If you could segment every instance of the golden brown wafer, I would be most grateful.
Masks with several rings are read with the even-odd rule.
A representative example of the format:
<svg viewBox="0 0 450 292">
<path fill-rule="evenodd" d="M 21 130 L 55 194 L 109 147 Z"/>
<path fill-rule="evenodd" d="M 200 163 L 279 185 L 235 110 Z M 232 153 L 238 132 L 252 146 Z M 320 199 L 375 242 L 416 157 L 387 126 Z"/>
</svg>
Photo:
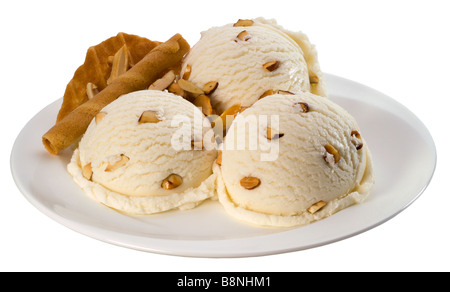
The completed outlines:
<svg viewBox="0 0 450 292">
<path fill-rule="evenodd" d="M 101 109 L 122 95 L 135 91 L 147 89 L 164 71 L 178 63 L 189 50 L 190 46 L 187 42 L 180 34 L 176 34 L 172 38 L 156 47 L 151 51 L 139 62 L 129 70 L 116 78 L 113 82 L 91 99 L 80 105 L 63 119 L 55 124 L 48 132 L 43 135 L 42 140 L 45 147 L 50 153 L 55 155 L 75 142 L 83 135 L 92 120 Z"/>
<path fill-rule="evenodd" d="M 125 45 L 129 53 L 130 64 L 133 65 L 139 62 L 143 57 L 160 43 L 152 41 L 142 37 L 121 32 L 97 45 L 90 47 L 87 51 L 84 64 L 79 67 L 75 72 L 73 77 L 66 87 L 62 104 L 57 117 L 57 122 L 61 120 L 77 107 L 88 100 L 86 89 L 88 83 L 94 84 L 100 92 L 107 86 L 107 80 L 111 72 L 111 65 L 107 59 L 112 56 L 121 48 Z"/>
</svg>

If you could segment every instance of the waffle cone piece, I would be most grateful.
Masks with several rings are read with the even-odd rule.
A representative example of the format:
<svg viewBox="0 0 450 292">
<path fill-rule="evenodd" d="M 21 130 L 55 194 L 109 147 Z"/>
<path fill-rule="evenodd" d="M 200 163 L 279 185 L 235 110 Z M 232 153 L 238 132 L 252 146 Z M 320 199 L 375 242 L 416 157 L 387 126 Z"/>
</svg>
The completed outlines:
<svg viewBox="0 0 450 292">
<path fill-rule="evenodd" d="M 97 45 L 89 48 L 86 54 L 85 62 L 76 70 L 72 79 L 68 84 L 65 91 L 62 105 L 57 116 L 57 123 L 65 117 L 77 107 L 87 101 L 88 97 L 86 88 L 88 83 L 94 84 L 99 92 L 107 86 L 107 81 L 111 73 L 111 63 L 109 58 L 117 53 L 121 48 L 125 46 L 131 67 L 136 64 L 155 47 L 161 42 L 154 42 L 142 37 L 121 32 Z"/>
<path fill-rule="evenodd" d="M 122 95 L 135 91 L 146 89 L 164 73 L 167 69 L 177 65 L 190 48 L 189 44 L 180 34 L 176 34 L 166 42 L 158 45 L 153 49 L 140 61 L 130 69 L 116 78 L 107 86 L 92 98 L 78 106 L 65 117 L 58 122 L 48 131 L 42 136 L 42 141 L 45 147 L 50 153 L 55 155 L 75 142 L 83 135 L 93 118 L 107 105 Z"/>
</svg>

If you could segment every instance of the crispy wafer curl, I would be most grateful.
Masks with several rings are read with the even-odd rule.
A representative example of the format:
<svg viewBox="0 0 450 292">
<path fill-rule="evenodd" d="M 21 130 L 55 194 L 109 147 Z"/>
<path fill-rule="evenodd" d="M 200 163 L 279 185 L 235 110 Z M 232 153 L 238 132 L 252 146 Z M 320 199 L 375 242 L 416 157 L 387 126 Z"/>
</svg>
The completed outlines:
<svg viewBox="0 0 450 292">
<path fill-rule="evenodd" d="M 179 62 L 188 51 L 190 47 L 186 40 L 178 33 L 167 41 L 157 46 L 152 50 L 140 61 L 128 71 L 118 77 L 110 84 L 91 99 L 80 105 L 63 119 L 58 122 L 47 132 L 42 136 L 42 142 L 49 153 L 56 155 L 79 139 L 85 132 L 91 121 L 99 111 L 122 95 L 132 92 L 146 89 L 166 70 Z"/>
</svg>

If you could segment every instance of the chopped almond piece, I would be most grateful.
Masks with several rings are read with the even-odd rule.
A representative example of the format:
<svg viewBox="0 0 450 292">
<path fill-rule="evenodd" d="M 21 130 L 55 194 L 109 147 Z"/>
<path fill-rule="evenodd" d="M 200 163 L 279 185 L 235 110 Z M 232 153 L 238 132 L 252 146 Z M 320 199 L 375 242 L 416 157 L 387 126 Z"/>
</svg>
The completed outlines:
<svg viewBox="0 0 450 292">
<path fill-rule="evenodd" d="M 185 72 L 183 74 L 182 79 L 188 80 L 190 76 L 192 68 L 191 67 L 188 63 L 186 66 Z"/>
<path fill-rule="evenodd" d="M 289 91 L 283 90 L 277 90 L 277 93 L 280 94 L 290 95 L 294 95 L 294 93 Z"/>
<path fill-rule="evenodd" d="M 236 36 L 235 41 L 235 42 L 242 41 L 248 41 L 251 37 L 251 35 L 245 30 L 241 32 Z"/>
<path fill-rule="evenodd" d="M 351 141 L 355 146 L 357 150 L 360 150 L 363 146 L 363 144 L 361 136 L 359 132 L 355 130 L 354 129 L 351 133 L 351 137 L 353 138 Z"/>
<path fill-rule="evenodd" d="M 334 159 L 334 163 L 338 163 L 340 161 L 341 157 L 340 153 L 338 151 L 335 147 L 330 144 L 328 144 L 324 146 L 324 147 L 326 151 L 324 155 L 324 159 L 329 163 L 330 163 L 329 158 L 328 158 L 330 154 Z"/>
<path fill-rule="evenodd" d="M 217 88 L 219 84 L 217 81 L 209 81 L 211 82 L 207 82 L 203 87 L 203 90 L 204 94 L 209 95 L 213 93 Z"/>
<path fill-rule="evenodd" d="M 106 116 L 107 113 L 103 112 L 98 112 L 100 113 L 96 114 L 95 118 L 95 122 L 96 124 L 100 123 L 102 119 Z"/>
<path fill-rule="evenodd" d="M 259 178 L 248 176 L 250 177 L 245 177 L 240 180 L 240 185 L 245 188 L 245 189 L 250 190 L 257 188 L 261 183 L 260 179 L 257 179 Z"/>
<path fill-rule="evenodd" d="M 176 77 L 176 76 L 173 70 L 170 70 L 161 78 L 157 80 L 152 84 L 150 85 L 148 89 L 151 90 L 163 90 L 167 88 L 172 84 Z"/>
<path fill-rule="evenodd" d="M 99 93 L 98 87 L 94 84 L 90 82 L 88 82 L 86 88 L 86 93 L 88 97 L 88 99 L 92 99 L 95 95 Z"/>
<path fill-rule="evenodd" d="M 197 150 L 203 150 L 204 148 L 203 141 L 193 141 L 195 140 L 191 141 L 191 145 L 192 149 Z"/>
<path fill-rule="evenodd" d="M 187 93 L 181 88 L 179 84 L 174 82 L 168 87 L 168 91 L 171 93 L 181 96 L 184 98 L 187 98 Z"/>
<path fill-rule="evenodd" d="M 124 154 L 120 154 L 120 160 L 119 160 L 112 164 L 110 163 L 109 162 L 105 170 L 107 172 L 111 172 L 116 170 L 121 167 L 125 166 L 128 161 L 130 160 L 129 157 L 125 156 Z"/>
<path fill-rule="evenodd" d="M 245 19 L 239 19 L 234 25 L 233 23 L 233 27 L 238 27 L 242 26 L 243 27 L 250 26 L 254 24 L 254 21 L 253 20 Z"/>
<path fill-rule="evenodd" d="M 162 188 L 166 190 L 170 190 L 176 188 L 182 184 L 183 182 L 183 181 L 182 177 L 176 174 L 171 174 L 165 179 L 163 181 L 161 185 Z"/>
<path fill-rule="evenodd" d="M 138 123 L 142 124 L 143 123 L 157 123 L 161 121 L 159 117 L 157 112 L 152 110 L 145 110 L 141 115 L 138 121 Z"/>
<path fill-rule="evenodd" d="M 242 112 L 244 108 L 239 104 L 237 104 L 232 106 L 223 112 L 217 119 L 212 122 L 211 126 L 214 128 L 216 123 L 221 122 L 223 127 L 223 131 L 225 135 L 226 130 L 227 131 L 235 117 L 238 113 Z M 234 118 L 229 117 L 227 119 L 227 116 L 231 116 Z"/>
<path fill-rule="evenodd" d="M 319 77 L 315 74 L 310 72 L 309 76 L 309 80 L 311 84 L 317 84 L 319 81 Z"/>
<path fill-rule="evenodd" d="M 194 102 L 193 102 L 195 106 L 203 108 L 202 109 L 202 111 L 205 116 L 208 116 L 212 114 L 212 108 L 211 104 L 210 99 L 209 97 L 203 94 L 201 94 L 195 98 Z"/>
<path fill-rule="evenodd" d="M 217 163 L 220 167 L 222 163 L 222 151 L 219 151 L 218 154 L 216 161 L 216 165 Z"/>
<path fill-rule="evenodd" d="M 261 99 L 265 97 L 268 96 L 275 94 L 274 90 L 270 89 L 266 91 L 258 98 Z"/>
<path fill-rule="evenodd" d="M 83 177 L 87 179 L 87 180 L 91 180 L 92 178 L 93 173 L 91 163 L 89 163 L 85 165 L 82 168 L 82 173 Z"/>
<path fill-rule="evenodd" d="M 280 61 L 272 61 L 268 62 L 264 64 L 263 63 L 263 68 L 270 72 L 272 72 L 276 70 L 280 65 Z"/>
<path fill-rule="evenodd" d="M 308 208 L 307 211 L 312 214 L 316 213 L 318 211 L 323 208 L 326 204 L 327 203 L 323 201 L 319 201 Z"/>
<path fill-rule="evenodd" d="M 178 79 L 178 85 L 184 90 L 193 94 L 199 94 L 197 95 L 204 94 L 203 90 L 199 88 L 194 84 L 191 82 L 184 79 L 180 79 L 179 81 Z"/>
<path fill-rule="evenodd" d="M 303 113 L 306 113 L 310 111 L 310 108 L 308 104 L 304 102 L 298 102 L 293 105 L 295 107 L 299 107 Z"/>
<path fill-rule="evenodd" d="M 125 44 L 114 56 L 113 62 L 112 65 L 111 74 L 108 80 L 107 81 L 108 86 L 113 80 L 127 71 L 129 66 L 129 56 L 127 48 Z"/>
<path fill-rule="evenodd" d="M 284 136 L 284 133 L 277 133 L 273 131 L 271 127 L 267 127 L 267 130 L 266 137 L 269 141 L 270 140 L 278 139 Z"/>
</svg>

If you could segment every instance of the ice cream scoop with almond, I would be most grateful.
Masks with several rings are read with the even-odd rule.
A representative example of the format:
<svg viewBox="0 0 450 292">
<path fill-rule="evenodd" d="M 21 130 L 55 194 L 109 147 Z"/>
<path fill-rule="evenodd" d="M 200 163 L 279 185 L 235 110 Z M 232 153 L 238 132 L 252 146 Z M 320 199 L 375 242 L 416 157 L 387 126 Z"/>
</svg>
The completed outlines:
<svg viewBox="0 0 450 292">
<path fill-rule="evenodd" d="M 105 205 L 128 214 L 151 214 L 178 208 L 183 209 L 192 208 L 215 194 L 215 177 L 212 172 L 212 166 L 217 154 L 214 139 L 204 140 L 203 138 L 211 128 L 209 122 L 199 109 L 181 97 L 164 91 L 142 90 L 122 96 L 102 109 L 93 119 L 73 155 L 68 170 L 78 185 L 93 199 Z"/>
<path fill-rule="evenodd" d="M 294 32 L 287 30 L 280 26 L 273 20 L 267 20 L 263 18 L 258 18 L 251 20 L 240 20 L 235 23 L 211 28 L 206 31 L 202 32 L 200 40 L 193 46 L 183 62 L 181 70 L 183 79 L 190 81 L 198 87 L 203 88 L 209 84 L 215 84 L 214 91 L 209 93 L 213 107 L 219 115 L 229 108 L 237 104 L 246 107 L 251 105 L 261 97 L 281 91 L 307 91 L 323 96 L 327 96 L 323 75 L 320 68 L 315 47 L 310 42 L 307 36 L 300 32 Z"/>
<path fill-rule="evenodd" d="M 231 216 L 239 220 L 256 225 L 286 227 L 304 225 L 331 215 L 353 204 L 362 202 L 367 198 L 374 183 L 371 155 L 363 134 L 354 118 L 346 111 L 331 100 L 309 93 L 304 92 L 293 95 L 277 94 L 261 99 L 238 115 L 233 121 L 225 139 L 214 170 L 218 175 L 217 191 L 220 203 Z"/>
</svg>

